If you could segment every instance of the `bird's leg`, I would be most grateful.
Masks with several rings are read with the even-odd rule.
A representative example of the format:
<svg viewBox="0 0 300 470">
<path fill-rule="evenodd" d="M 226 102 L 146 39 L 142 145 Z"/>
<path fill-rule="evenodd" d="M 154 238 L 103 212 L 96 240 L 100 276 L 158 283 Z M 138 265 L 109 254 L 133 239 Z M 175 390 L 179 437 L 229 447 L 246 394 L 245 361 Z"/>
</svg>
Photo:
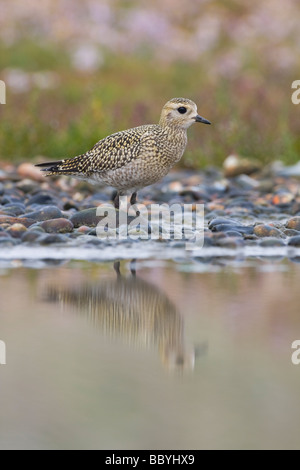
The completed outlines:
<svg viewBox="0 0 300 470">
<path fill-rule="evenodd" d="M 120 270 L 120 261 L 115 261 L 114 264 L 114 269 L 117 275 L 117 278 L 121 278 L 122 276 Z"/>
<path fill-rule="evenodd" d="M 132 275 L 132 277 L 136 277 L 136 259 L 132 259 L 130 263 L 130 271 Z"/>
<path fill-rule="evenodd" d="M 119 209 L 120 204 L 119 197 L 119 192 L 117 192 L 113 200 L 114 206 L 117 209 Z"/>
<path fill-rule="evenodd" d="M 131 205 L 135 205 L 137 202 L 137 192 L 135 192 L 131 195 L 130 202 Z"/>
</svg>

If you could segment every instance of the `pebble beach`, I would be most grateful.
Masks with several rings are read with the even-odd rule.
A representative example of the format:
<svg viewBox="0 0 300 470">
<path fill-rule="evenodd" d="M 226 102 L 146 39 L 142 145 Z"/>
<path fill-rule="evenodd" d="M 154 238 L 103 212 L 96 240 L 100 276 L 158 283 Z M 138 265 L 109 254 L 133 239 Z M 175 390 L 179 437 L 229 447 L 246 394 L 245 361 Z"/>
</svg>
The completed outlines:
<svg viewBox="0 0 300 470">
<path fill-rule="evenodd" d="M 232 256 L 245 250 L 250 254 L 252 249 L 261 255 L 274 255 L 274 250 L 297 259 L 297 249 L 300 249 L 300 199 L 298 167 L 285 167 L 277 162 L 265 168 L 258 168 L 235 157 L 230 157 L 225 161 L 223 169 L 208 168 L 203 171 L 175 171 L 171 173 L 158 184 L 146 188 L 139 193 L 139 202 L 147 206 L 154 204 L 189 204 L 192 209 L 197 204 L 203 204 L 205 217 L 204 240 L 201 256 L 209 255 L 222 256 L 229 249 Z M 97 207 L 110 205 L 113 188 L 94 186 L 63 177 L 45 178 L 38 169 L 26 162 L 16 166 L 5 163 L 1 165 L 0 174 L 0 259 L 4 259 L 23 257 L 20 251 L 22 247 L 25 259 L 28 247 L 35 258 L 51 257 L 51 250 L 47 255 L 40 249 L 51 248 L 53 257 L 64 248 L 66 257 L 76 257 L 76 249 L 87 249 L 86 255 L 89 259 L 89 250 L 94 247 L 91 257 L 103 256 L 110 260 L 124 257 L 124 253 L 135 258 L 154 256 L 160 258 L 172 258 L 172 249 L 184 256 L 184 239 L 178 240 L 171 236 L 169 241 L 161 234 L 157 240 L 132 240 L 129 235 L 126 240 L 112 239 L 103 240 L 97 237 L 96 227 L 101 218 L 96 215 Z M 121 226 L 116 228 L 116 234 L 123 230 Z M 67 248 L 72 248 L 72 256 L 68 254 Z M 149 239 L 151 234 L 151 227 L 149 227 Z"/>
</svg>

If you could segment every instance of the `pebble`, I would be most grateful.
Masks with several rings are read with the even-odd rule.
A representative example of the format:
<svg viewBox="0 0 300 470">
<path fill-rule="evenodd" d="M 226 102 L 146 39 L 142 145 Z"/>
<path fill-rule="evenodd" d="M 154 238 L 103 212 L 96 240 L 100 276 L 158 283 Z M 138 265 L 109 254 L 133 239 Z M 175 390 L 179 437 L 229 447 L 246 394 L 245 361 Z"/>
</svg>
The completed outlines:
<svg viewBox="0 0 300 470">
<path fill-rule="evenodd" d="M 300 231 L 300 216 L 299 216 L 289 219 L 286 223 L 286 228 L 295 230 Z"/>
<path fill-rule="evenodd" d="M 291 246 L 300 247 L 300 235 L 292 237 L 291 237 L 288 242 L 288 245 Z"/>
<path fill-rule="evenodd" d="M 58 219 L 47 220 L 41 223 L 40 226 L 44 229 L 46 233 L 68 233 L 73 231 L 74 226 L 72 222 L 64 218 L 56 218 Z"/>
<path fill-rule="evenodd" d="M 18 182 L 17 181 L 16 187 L 26 194 L 34 192 L 39 190 L 39 185 L 37 182 L 33 181 L 30 179 L 25 179 Z"/>
<path fill-rule="evenodd" d="M 27 217 L 34 220 L 35 221 L 46 221 L 52 219 L 62 218 L 63 215 L 61 211 L 55 206 L 50 205 L 45 207 L 44 208 L 37 211 L 26 213 L 26 217 Z"/>
<path fill-rule="evenodd" d="M 12 212 L 15 217 L 22 215 L 25 213 L 25 205 L 20 203 L 16 203 L 12 204 L 7 204 L 4 206 L 7 211 L 7 209 L 11 212 Z"/>
<path fill-rule="evenodd" d="M 231 225 L 240 225 L 240 223 L 239 222 L 229 218 L 224 218 L 220 217 L 215 219 L 214 219 L 209 222 L 208 227 L 212 230 L 215 226 L 224 224 Z"/>
<path fill-rule="evenodd" d="M 239 233 L 244 234 L 253 234 L 254 230 L 253 227 L 249 226 L 238 225 L 224 224 L 220 224 L 215 226 L 212 228 L 212 231 L 225 232 L 229 232 L 233 230 Z"/>
<path fill-rule="evenodd" d="M 168 203 L 191 204 L 194 209 L 198 203 L 204 203 L 206 227 L 205 227 L 204 248 L 216 246 L 236 249 L 243 246 L 298 246 L 300 234 L 300 197 L 297 180 L 292 177 L 283 177 L 270 166 L 260 170 L 260 164 L 253 160 L 233 155 L 225 159 L 223 175 L 219 169 L 210 168 L 197 172 L 186 171 L 172 172 L 161 182 L 140 191 L 138 195 L 139 202 L 146 205 Z M 62 178 L 45 179 L 37 168 L 30 164 L 22 164 L 16 169 L 11 164 L 8 172 L 4 171 L 0 183 L 0 233 L 1 247 L 24 243 L 39 245 L 61 244 L 70 242 L 72 246 L 93 244 L 97 246 L 114 242 L 98 240 L 96 228 L 102 217 L 96 215 L 97 207 L 109 203 L 112 192 L 110 188 L 99 189 L 84 182 Z M 163 233 L 160 227 L 161 247 L 171 246 L 174 241 L 163 240 Z M 127 225 L 118 227 L 117 233 L 127 233 Z M 129 238 L 126 242 L 130 246 L 134 243 L 140 243 Z M 133 237 L 137 234 L 133 224 L 130 233 Z M 136 216 L 128 216 L 127 223 L 134 221 Z M 174 233 L 178 235 L 182 232 L 179 227 L 175 227 Z M 149 228 L 142 233 L 146 239 L 149 234 Z M 184 241 L 177 242 L 185 246 Z"/>
<path fill-rule="evenodd" d="M 37 241 L 41 236 L 41 233 L 40 233 L 36 231 L 32 231 L 28 230 L 27 232 L 23 233 L 22 238 L 21 236 L 22 242 L 26 242 L 33 243 Z"/>
<path fill-rule="evenodd" d="M 24 162 L 18 167 L 17 171 L 19 175 L 23 178 L 28 178 L 34 181 L 40 182 L 44 182 L 44 177 L 40 170 L 32 164 L 30 163 Z"/>
<path fill-rule="evenodd" d="M 97 225 L 101 219 L 101 217 L 96 215 L 96 208 L 89 208 L 91 209 L 86 209 L 78 212 L 71 216 L 70 220 L 72 223 L 74 227 L 87 226 L 92 227 L 96 227 Z"/>
<path fill-rule="evenodd" d="M 0 249 L 2 249 L 8 247 L 12 247 L 16 244 L 14 240 L 15 239 L 10 238 L 0 238 Z"/>
<path fill-rule="evenodd" d="M 3 215 L 0 215 L 0 223 L 1 225 L 4 224 L 12 225 L 18 223 L 22 224 L 26 227 L 28 227 L 34 223 L 36 221 L 29 217 L 28 218 L 26 213 L 26 215 L 26 218 L 15 217 Z"/>
<path fill-rule="evenodd" d="M 225 248 L 230 248 L 235 249 L 239 247 L 244 246 L 244 242 L 242 239 L 238 239 L 233 237 L 228 237 L 218 240 L 217 245 L 218 246 Z"/>
<path fill-rule="evenodd" d="M 285 246 L 285 245 L 284 241 L 278 238 L 272 237 L 268 237 L 270 238 L 266 238 L 259 241 L 259 245 L 263 247 L 274 247 Z"/>
<path fill-rule="evenodd" d="M 224 174 L 227 177 L 233 177 L 244 174 L 245 175 L 249 175 L 254 173 L 261 169 L 262 166 L 260 162 L 254 159 L 242 158 L 236 155 L 229 155 L 225 160 L 223 164 Z"/>
<path fill-rule="evenodd" d="M 274 227 L 266 224 L 259 224 L 261 225 L 256 225 L 254 228 L 254 234 L 258 236 L 259 237 L 280 237 L 283 235 L 281 231 Z"/>
<path fill-rule="evenodd" d="M 39 240 L 42 245 L 60 244 L 63 243 L 65 244 L 68 240 L 68 239 L 66 236 L 58 234 L 48 234 L 50 235 L 41 236 Z"/>
<path fill-rule="evenodd" d="M 8 233 L 14 238 L 21 238 L 25 231 L 26 233 L 27 229 L 23 224 L 19 223 L 14 223 L 16 224 L 11 225 L 7 232 Z"/>
<path fill-rule="evenodd" d="M 60 201 L 57 197 L 55 197 L 51 194 L 50 194 L 43 192 L 39 192 L 31 197 L 27 202 L 27 207 L 32 207 L 32 208 L 46 205 L 49 206 L 54 206 L 56 207 Z"/>
</svg>

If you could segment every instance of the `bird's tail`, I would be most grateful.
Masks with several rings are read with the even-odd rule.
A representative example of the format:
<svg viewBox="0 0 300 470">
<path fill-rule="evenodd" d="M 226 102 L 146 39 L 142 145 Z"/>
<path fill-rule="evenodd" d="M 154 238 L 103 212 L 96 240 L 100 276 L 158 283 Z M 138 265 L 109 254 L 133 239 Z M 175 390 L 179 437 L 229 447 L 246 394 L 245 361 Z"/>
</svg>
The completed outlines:
<svg viewBox="0 0 300 470">
<path fill-rule="evenodd" d="M 44 163 L 34 165 L 41 168 L 41 171 L 45 172 L 45 176 L 58 175 L 71 175 L 75 176 L 84 173 L 86 173 L 88 165 L 88 160 L 87 155 L 83 154 L 70 159 Z"/>
</svg>

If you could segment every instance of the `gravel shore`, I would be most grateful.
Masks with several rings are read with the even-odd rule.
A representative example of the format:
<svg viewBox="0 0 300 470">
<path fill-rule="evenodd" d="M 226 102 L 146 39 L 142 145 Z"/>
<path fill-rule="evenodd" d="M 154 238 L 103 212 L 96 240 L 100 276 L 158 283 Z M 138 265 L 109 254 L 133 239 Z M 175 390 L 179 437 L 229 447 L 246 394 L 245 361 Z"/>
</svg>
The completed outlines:
<svg viewBox="0 0 300 470">
<path fill-rule="evenodd" d="M 161 182 L 139 192 L 139 201 L 147 207 L 151 204 L 191 204 L 193 208 L 197 204 L 204 204 L 205 218 L 204 248 L 215 247 L 231 249 L 254 246 L 263 248 L 288 246 L 300 248 L 300 200 L 299 177 L 295 171 L 276 165 L 257 170 L 251 175 L 241 174 L 235 169 L 234 176 L 225 176 L 227 171 L 211 168 L 200 172 L 188 171 L 172 172 Z M 38 170 L 28 163 L 23 163 L 17 167 L 7 164 L 0 164 L 0 254 L 18 245 L 35 247 L 56 246 L 84 246 L 105 247 L 109 241 L 97 238 L 96 227 L 101 218 L 96 215 L 97 206 L 106 206 L 111 202 L 112 188 L 91 186 L 83 182 L 65 178 L 44 178 Z M 165 240 L 160 232 L 159 240 L 155 241 L 162 250 L 167 246 L 179 245 L 183 241 Z M 144 240 L 127 240 L 118 240 L 118 244 L 140 243 Z M 123 227 L 118 227 L 115 232 L 121 231 Z"/>
</svg>

